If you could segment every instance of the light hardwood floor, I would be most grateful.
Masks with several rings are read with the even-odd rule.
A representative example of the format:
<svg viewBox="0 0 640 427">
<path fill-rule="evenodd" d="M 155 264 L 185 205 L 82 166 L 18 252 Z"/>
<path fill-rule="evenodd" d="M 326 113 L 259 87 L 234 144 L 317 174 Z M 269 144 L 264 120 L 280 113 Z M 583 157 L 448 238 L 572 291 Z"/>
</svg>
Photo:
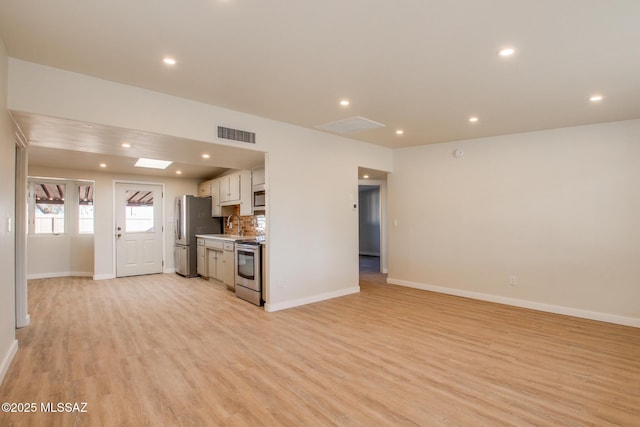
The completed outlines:
<svg viewBox="0 0 640 427">
<path fill-rule="evenodd" d="M 218 426 L 283 425 L 287 426 L 512 425 L 607 425 L 640 426 L 640 330 L 387 285 L 381 275 L 368 272 L 361 277 L 362 293 L 271 314 L 240 300 L 223 287 L 198 279 L 185 279 L 173 274 L 101 281 L 73 278 L 35 280 L 28 283 L 32 326 L 18 331 L 19 350 L 0 389 L 1 402 L 88 402 L 87 413 L 0 414 L 0 426 L 99 426 Z"/>
</svg>

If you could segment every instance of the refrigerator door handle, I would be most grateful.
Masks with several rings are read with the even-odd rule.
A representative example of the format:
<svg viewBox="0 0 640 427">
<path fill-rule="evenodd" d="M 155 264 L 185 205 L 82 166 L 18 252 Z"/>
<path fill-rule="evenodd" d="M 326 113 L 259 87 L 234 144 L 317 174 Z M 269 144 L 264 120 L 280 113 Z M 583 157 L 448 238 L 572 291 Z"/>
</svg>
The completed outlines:
<svg viewBox="0 0 640 427">
<path fill-rule="evenodd" d="M 182 201 L 179 197 L 176 201 L 176 227 L 175 231 L 176 241 L 180 241 L 182 237 L 181 234 L 181 221 L 183 213 L 182 208 L 181 210 L 182 205 Z"/>
</svg>

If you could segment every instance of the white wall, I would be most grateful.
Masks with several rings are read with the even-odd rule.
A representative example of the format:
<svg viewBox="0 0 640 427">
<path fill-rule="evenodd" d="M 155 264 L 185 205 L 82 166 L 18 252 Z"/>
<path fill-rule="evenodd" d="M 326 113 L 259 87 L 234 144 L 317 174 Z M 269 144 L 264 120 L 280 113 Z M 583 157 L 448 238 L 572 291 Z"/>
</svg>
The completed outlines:
<svg viewBox="0 0 640 427">
<path fill-rule="evenodd" d="M 27 253 L 27 278 L 31 279 L 51 277 L 82 276 L 92 277 L 94 273 L 94 235 L 72 235 L 68 234 L 54 235 L 36 235 L 30 234 L 28 238 Z"/>
<path fill-rule="evenodd" d="M 14 231 L 15 217 L 15 149 L 14 133 L 11 121 L 7 111 L 7 81 L 8 71 L 7 64 L 8 58 L 3 41 L 0 38 L 0 184 L 0 315 L 0 384 L 17 349 L 17 342 L 15 338 L 15 235 Z M 10 231 L 8 226 L 9 220 L 11 224 Z"/>
<path fill-rule="evenodd" d="M 389 210 L 390 282 L 622 323 L 640 326 L 640 166 L 640 120 L 629 121 L 521 134 L 402 149 L 394 152 L 394 173 L 389 176 Z M 456 147 L 464 150 L 464 156 L 457 160 L 451 154 Z M 516 275 L 517 285 L 509 286 L 509 275 Z"/>
<path fill-rule="evenodd" d="M 139 175 L 123 175 L 94 171 L 62 170 L 37 166 L 33 166 L 28 169 L 31 176 L 95 181 L 94 196 L 95 231 L 92 251 L 93 255 L 90 260 L 90 269 L 95 279 L 115 278 L 115 271 L 113 258 L 114 244 L 114 203 L 114 181 L 149 182 L 164 184 L 165 188 L 164 201 L 165 241 L 165 272 L 172 272 L 175 268 L 173 255 L 174 241 L 173 202 L 176 196 L 184 194 L 197 194 L 198 180 L 151 177 Z M 40 277 L 57 276 L 56 271 L 83 272 L 87 265 L 87 260 L 77 259 L 77 254 L 87 243 L 84 236 L 72 236 L 80 239 L 73 239 L 69 236 L 29 236 L 28 272 L 30 276 Z M 41 259 L 47 253 L 55 262 Z M 58 254 L 54 256 L 50 254 L 57 249 Z M 58 265 L 69 266 L 61 270 Z"/>
<path fill-rule="evenodd" d="M 268 239 L 269 264 L 267 278 L 270 285 L 267 309 L 274 310 L 358 291 L 358 249 L 357 210 L 352 207 L 357 198 L 357 166 L 386 171 L 391 171 L 392 158 L 390 149 L 347 139 L 209 105 L 17 60 L 10 59 L 9 109 L 85 121 L 234 146 L 238 144 L 217 139 L 216 126 L 221 125 L 257 132 L 256 149 L 268 153 L 265 164 L 268 178 Z M 96 258 L 105 249 L 96 244 Z"/>
</svg>

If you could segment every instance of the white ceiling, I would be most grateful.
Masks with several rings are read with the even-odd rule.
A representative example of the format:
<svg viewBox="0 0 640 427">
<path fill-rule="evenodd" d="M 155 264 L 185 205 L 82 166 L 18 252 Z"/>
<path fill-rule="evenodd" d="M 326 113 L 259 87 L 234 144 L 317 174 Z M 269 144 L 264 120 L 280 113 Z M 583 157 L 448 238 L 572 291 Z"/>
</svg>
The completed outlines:
<svg viewBox="0 0 640 427">
<path fill-rule="evenodd" d="M 387 125 L 382 128 L 353 133 L 347 136 L 391 148 L 634 118 L 640 117 L 640 0 L 501 0 L 413 1 L 327 0 L 323 1 L 207 0 L 162 1 L 152 0 L 85 0 L 81 1 L 3 0 L 0 4 L 0 36 L 13 57 L 217 105 L 310 128 L 333 121 L 358 116 Z M 498 49 L 512 45 L 517 53 L 511 58 L 498 58 Z M 160 62 L 165 55 L 173 55 L 178 63 L 170 68 Z M 594 93 L 604 94 L 604 100 L 596 105 L 587 100 Z M 347 97 L 352 104 L 342 108 L 337 102 Z M 480 118 L 475 125 L 467 121 L 472 114 Z M 394 133 L 399 127 L 405 131 L 401 137 Z"/>
<path fill-rule="evenodd" d="M 29 165 L 81 170 L 99 170 L 114 173 L 202 179 L 217 176 L 229 169 L 249 169 L 264 164 L 264 153 L 257 151 L 137 131 L 17 112 L 12 112 L 12 117 L 19 127 L 27 133 L 26 138 L 30 141 L 29 154 Z M 174 161 L 166 170 L 139 168 L 133 166 L 139 157 Z M 128 148 L 122 146 L 123 142 L 129 144 Z M 209 158 L 203 158 L 202 154 L 208 154 Z M 107 164 L 105 168 L 100 167 L 101 163 Z"/>
</svg>

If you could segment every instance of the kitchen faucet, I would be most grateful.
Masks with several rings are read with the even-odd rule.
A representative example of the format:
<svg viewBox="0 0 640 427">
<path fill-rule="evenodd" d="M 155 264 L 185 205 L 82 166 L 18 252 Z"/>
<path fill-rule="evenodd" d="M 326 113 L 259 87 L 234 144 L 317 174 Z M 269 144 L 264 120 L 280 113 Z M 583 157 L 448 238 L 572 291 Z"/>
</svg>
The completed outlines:
<svg viewBox="0 0 640 427">
<path fill-rule="evenodd" d="M 240 217 L 236 214 L 231 214 L 227 219 L 227 224 L 226 222 L 227 228 L 230 228 L 231 227 L 231 223 L 232 217 L 236 217 L 238 221 L 238 230 L 237 235 L 240 236 L 242 235 L 241 226 L 241 222 Z"/>
</svg>

